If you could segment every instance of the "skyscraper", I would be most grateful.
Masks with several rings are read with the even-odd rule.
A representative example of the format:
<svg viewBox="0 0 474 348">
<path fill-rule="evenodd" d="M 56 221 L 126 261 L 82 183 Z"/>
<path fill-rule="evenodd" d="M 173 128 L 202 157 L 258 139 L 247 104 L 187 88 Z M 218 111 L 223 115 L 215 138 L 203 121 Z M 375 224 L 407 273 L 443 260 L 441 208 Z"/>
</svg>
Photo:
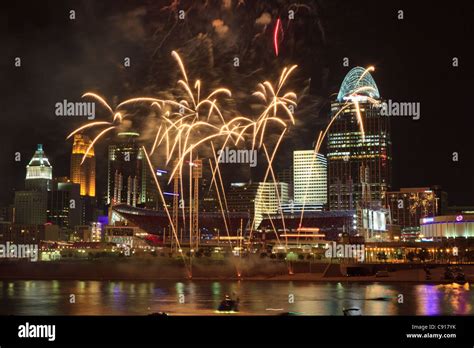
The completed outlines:
<svg viewBox="0 0 474 348">
<path fill-rule="evenodd" d="M 47 217 L 48 192 L 52 187 L 52 167 L 43 150 L 42 144 L 38 144 L 37 149 L 26 168 L 25 186 L 26 191 L 15 191 L 14 208 L 15 223 L 22 224 L 42 224 L 46 222 Z"/>
<path fill-rule="evenodd" d="M 141 134 L 134 132 L 123 132 L 118 134 L 119 140 L 116 144 L 109 145 L 108 156 L 108 179 L 107 204 L 114 204 L 125 203 L 132 206 L 142 205 L 154 207 L 156 200 L 156 190 L 153 184 L 153 179 L 149 171 L 148 165 L 142 148 L 138 144 L 137 139 Z"/>
<path fill-rule="evenodd" d="M 322 206 L 327 203 L 327 161 L 323 154 L 315 154 L 313 150 L 298 150 L 293 152 L 293 172 L 294 194 L 294 203 L 299 204 L 304 204 L 305 206 L 318 205 Z"/>
<path fill-rule="evenodd" d="M 356 209 L 362 204 L 371 206 L 381 202 L 385 199 L 385 195 L 391 184 L 391 163 L 392 159 L 389 118 L 380 115 L 380 108 L 369 101 L 380 101 L 379 91 L 370 73 L 359 66 L 349 71 L 343 81 L 336 100 L 331 105 L 332 117 L 340 112 L 329 131 L 328 136 L 328 166 L 329 206 L 330 210 L 351 210 Z M 357 115 L 359 111 L 365 131 L 365 137 L 363 137 L 360 130 Z"/>
<path fill-rule="evenodd" d="M 96 195 L 96 162 L 94 148 L 92 147 L 83 162 L 84 156 L 92 142 L 88 136 L 80 134 L 75 134 L 71 155 L 70 172 L 70 179 L 72 183 L 80 185 L 80 196 L 81 204 L 77 206 L 81 208 L 81 224 L 85 225 L 93 221 L 95 221 L 97 204 Z"/>
<path fill-rule="evenodd" d="M 80 194 L 80 184 L 72 183 L 67 177 L 62 177 L 58 178 L 54 178 L 52 182 L 52 189 L 48 193 L 47 221 L 62 228 L 66 228 L 73 229 L 75 226 L 82 225 L 82 202 Z"/>
<path fill-rule="evenodd" d="M 26 167 L 26 173 L 25 186 L 26 190 L 34 190 L 47 191 L 51 189 L 52 171 L 52 167 L 48 159 L 45 155 L 42 144 L 38 144 L 37 149 L 29 163 Z"/>
<path fill-rule="evenodd" d="M 80 134 L 75 134 L 74 139 L 71 156 L 70 175 L 70 179 L 73 183 L 80 184 L 80 196 L 86 196 L 95 197 L 96 193 L 95 187 L 96 177 L 96 162 L 93 146 L 82 163 L 83 155 L 87 152 L 87 148 L 91 145 L 91 141 L 88 136 Z"/>
</svg>

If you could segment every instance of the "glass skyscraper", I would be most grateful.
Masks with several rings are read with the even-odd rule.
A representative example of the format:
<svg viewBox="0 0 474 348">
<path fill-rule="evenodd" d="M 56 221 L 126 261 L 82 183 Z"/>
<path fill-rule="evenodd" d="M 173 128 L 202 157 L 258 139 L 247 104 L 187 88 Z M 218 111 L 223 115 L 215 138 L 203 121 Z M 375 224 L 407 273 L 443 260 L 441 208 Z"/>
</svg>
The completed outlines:
<svg viewBox="0 0 474 348">
<path fill-rule="evenodd" d="M 330 210 L 352 210 L 364 206 L 372 206 L 383 201 L 391 183 L 391 164 L 392 160 L 389 117 L 380 116 L 380 106 L 381 100 L 378 89 L 370 73 L 361 67 L 355 67 L 347 74 L 342 84 L 337 98 L 331 105 L 331 118 L 340 112 L 339 116 L 335 120 L 328 133 L 328 184 L 329 206 Z M 362 120 L 365 136 L 363 137 L 358 120 Z"/>
</svg>

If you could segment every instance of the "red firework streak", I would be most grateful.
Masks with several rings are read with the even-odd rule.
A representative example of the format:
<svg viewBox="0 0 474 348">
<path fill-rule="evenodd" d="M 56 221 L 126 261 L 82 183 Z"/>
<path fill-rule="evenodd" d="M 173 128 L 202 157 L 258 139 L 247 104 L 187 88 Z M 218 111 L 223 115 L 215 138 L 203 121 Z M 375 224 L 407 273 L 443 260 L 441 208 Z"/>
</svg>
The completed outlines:
<svg viewBox="0 0 474 348">
<path fill-rule="evenodd" d="M 276 56 L 280 55 L 279 54 L 279 36 L 280 30 L 282 30 L 281 26 L 281 22 L 280 18 L 278 18 L 275 26 L 274 33 L 274 38 L 273 36 L 274 42 L 274 48 Z"/>
</svg>

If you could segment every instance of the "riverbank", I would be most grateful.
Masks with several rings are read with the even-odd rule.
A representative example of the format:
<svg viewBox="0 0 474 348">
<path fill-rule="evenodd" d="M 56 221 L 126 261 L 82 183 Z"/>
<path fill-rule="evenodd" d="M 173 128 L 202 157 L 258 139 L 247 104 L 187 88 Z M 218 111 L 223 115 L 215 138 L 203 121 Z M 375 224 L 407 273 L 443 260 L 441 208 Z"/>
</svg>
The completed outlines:
<svg viewBox="0 0 474 348">
<path fill-rule="evenodd" d="M 446 265 L 436 264 L 429 265 L 417 264 L 344 264 L 321 262 L 298 262 L 288 263 L 284 261 L 280 261 L 256 258 L 216 260 L 202 259 L 194 260 L 192 268 L 192 280 L 250 280 L 263 281 L 267 280 L 329 282 L 403 282 L 448 283 L 452 282 L 444 279 L 444 270 Z M 25 280 L 126 280 L 132 281 L 143 280 L 147 281 L 160 280 L 184 280 L 189 279 L 188 270 L 181 260 L 165 258 L 155 259 L 128 259 L 74 260 L 47 262 L 26 262 L 22 261 L 0 262 L 0 279 Z M 474 265 L 462 265 L 467 282 L 474 282 Z M 350 267 L 355 267 L 367 275 L 346 276 Z M 427 281 L 424 267 L 430 267 L 431 279 Z M 385 271 L 385 277 L 378 277 L 374 275 L 379 271 Z"/>
</svg>

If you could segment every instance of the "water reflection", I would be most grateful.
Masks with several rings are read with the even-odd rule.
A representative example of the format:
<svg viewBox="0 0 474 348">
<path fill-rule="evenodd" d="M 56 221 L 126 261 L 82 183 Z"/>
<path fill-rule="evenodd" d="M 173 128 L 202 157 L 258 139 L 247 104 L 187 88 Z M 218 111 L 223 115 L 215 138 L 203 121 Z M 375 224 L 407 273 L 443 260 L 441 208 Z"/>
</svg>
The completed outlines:
<svg viewBox="0 0 474 348">
<path fill-rule="evenodd" d="M 145 315 L 150 313 L 163 311 L 172 314 L 210 315 L 215 313 L 215 309 L 226 294 L 240 299 L 241 314 L 275 315 L 279 312 L 295 312 L 308 315 L 341 315 L 344 308 L 359 307 L 364 315 L 472 315 L 474 300 L 474 293 L 469 284 L 461 285 L 456 284 L 436 285 L 430 284 L 338 283 L 287 282 L 283 281 L 195 281 L 175 282 L 171 281 L 151 282 L 95 281 L 30 281 L 0 281 L 0 315 Z M 71 304 L 70 297 L 72 293 L 75 297 L 75 302 Z M 403 296 L 403 303 L 398 302 L 399 295 Z"/>
</svg>

